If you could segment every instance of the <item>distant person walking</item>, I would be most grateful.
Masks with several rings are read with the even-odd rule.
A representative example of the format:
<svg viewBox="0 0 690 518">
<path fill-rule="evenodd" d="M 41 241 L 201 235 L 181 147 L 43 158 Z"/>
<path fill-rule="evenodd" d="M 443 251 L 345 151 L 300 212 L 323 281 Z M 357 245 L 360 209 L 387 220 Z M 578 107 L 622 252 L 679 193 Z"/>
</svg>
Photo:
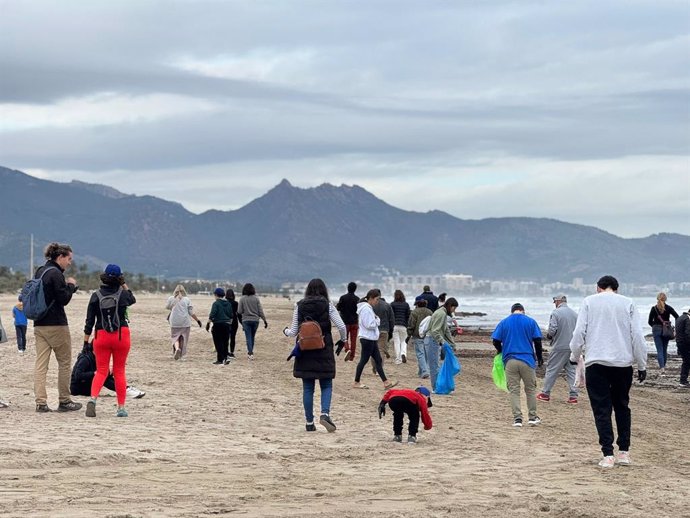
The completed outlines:
<svg viewBox="0 0 690 518">
<path fill-rule="evenodd" d="M 36 341 L 36 356 L 34 380 L 34 388 L 37 412 L 41 413 L 52 412 L 47 403 L 46 380 L 51 353 L 55 355 L 58 365 L 58 395 L 59 399 L 58 412 L 76 411 L 82 408 L 82 404 L 72 401 L 70 395 L 71 351 L 71 337 L 65 308 L 78 288 L 76 281 L 72 276 L 65 279 L 64 272 L 72 264 L 73 252 L 69 245 L 55 242 L 48 244 L 44 252 L 46 263 L 37 269 L 34 279 L 41 278 L 48 310 L 40 319 L 34 320 L 34 333 Z"/>
<path fill-rule="evenodd" d="M 236 301 L 234 290 L 227 288 L 225 298 L 230 302 L 232 310 L 232 319 L 230 327 L 230 338 L 228 360 L 234 360 L 235 358 L 236 336 L 238 328 L 241 323 L 241 318 L 238 312 L 238 301 Z"/>
<path fill-rule="evenodd" d="M 670 317 L 673 316 L 674 320 L 679 318 L 678 314 L 670 305 L 666 304 L 667 295 L 661 291 L 657 296 L 657 304 L 651 308 L 648 319 L 648 323 L 652 328 L 652 333 L 657 353 L 657 359 L 661 374 L 665 376 L 665 366 L 667 362 L 668 354 L 668 344 L 672 336 L 663 328 L 670 329 Z"/>
<path fill-rule="evenodd" d="M 424 338 L 420 337 L 419 330 L 419 325 L 423 319 L 432 315 L 432 312 L 426 306 L 428 301 L 418 296 L 415 301 L 415 309 L 411 312 L 407 327 L 407 332 L 413 343 L 418 364 L 418 376 L 423 379 L 428 379 L 430 375 L 428 363 L 426 358 L 425 345 L 425 341 L 432 341 L 430 333 Z"/>
<path fill-rule="evenodd" d="M 21 295 L 18 298 L 18 303 L 13 308 L 14 325 L 15 327 L 18 351 L 20 354 L 24 354 L 26 350 L 26 335 L 28 323 L 27 318 L 23 310 L 23 303 Z"/>
<path fill-rule="evenodd" d="M 379 336 L 377 342 L 377 346 L 382 365 L 384 362 L 384 358 L 390 358 L 389 348 L 388 344 L 389 340 L 392 336 L 394 325 L 394 318 L 392 309 L 390 305 L 383 297 L 379 297 L 377 303 L 372 307 L 375 314 L 379 319 Z M 377 370 L 374 359 L 372 356 L 371 363 L 373 372 L 376 374 Z"/>
<path fill-rule="evenodd" d="M 570 346 L 571 354 L 570 360 L 575 363 L 584 352 L 586 371 L 586 385 L 603 455 L 598 465 L 603 468 L 612 468 L 615 464 L 630 465 L 629 451 L 631 439 L 631 414 L 629 406 L 629 394 L 633 377 L 633 363 L 638 365 L 638 381 L 643 382 L 646 378 L 647 350 L 640 319 L 633 301 L 617 293 L 619 285 L 615 277 L 606 274 L 597 281 L 597 293 L 585 298 L 580 309 Z M 617 442 L 619 449 L 618 455 L 614 457 L 613 443 L 614 436 L 611 418 L 612 409 L 615 413 L 618 436 Z"/>
<path fill-rule="evenodd" d="M 427 308 L 434 312 L 439 308 L 439 302 L 438 297 L 435 296 L 431 290 L 430 286 L 426 285 L 423 288 L 423 292 L 419 296 L 427 301 Z"/>
<path fill-rule="evenodd" d="M 218 286 L 214 291 L 215 300 L 212 305 L 209 316 L 209 323 L 214 323 L 211 332 L 218 359 L 212 364 L 217 365 L 225 365 L 229 363 L 228 354 L 232 317 L 232 307 L 231 302 L 225 299 L 225 290 Z M 207 322 L 207 330 L 209 325 Z"/>
<path fill-rule="evenodd" d="M 690 308 L 686 308 L 685 310 L 676 321 L 676 342 L 678 353 L 682 359 L 680 374 L 679 388 L 690 388 L 688 377 L 690 373 Z"/>
<path fill-rule="evenodd" d="M 396 290 L 394 294 L 394 301 L 390 304 L 394 318 L 393 337 L 395 357 L 395 364 L 407 363 L 407 326 L 411 312 L 409 304 L 406 302 L 404 294 L 401 290 Z"/>
<path fill-rule="evenodd" d="M 242 292 L 242 296 L 239 301 L 238 310 L 238 314 L 241 318 L 243 329 L 245 335 L 249 360 L 254 360 L 254 350 L 255 338 L 259 325 L 259 321 L 263 320 L 265 329 L 268 325 L 260 300 L 256 295 L 256 291 L 252 283 L 246 283 L 243 287 Z"/>
<path fill-rule="evenodd" d="M 110 366 L 112 357 L 112 373 L 115 383 L 118 410 L 116 417 L 129 417 L 125 407 L 127 384 L 125 368 L 131 345 L 130 329 L 126 316 L 127 308 L 135 303 L 136 299 L 126 283 L 120 267 L 115 264 L 108 264 L 100 277 L 102 284 L 98 290 L 92 294 L 88 304 L 84 332 L 84 345 L 88 344 L 95 324 L 95 333 L 93 343 L 93 349 L 96 359 L 96 371 L 91 388 L 91 400 L 87 403 L 86 417 L 96 417 L 96 403 L 102 388 L 110 373 Z"/>
<path fill-rule="evenodd" d="M 361 355 L 360 360 L 357 366 L 353 388 L 369 388 L 360 382 L 363 370 L 370 358 L 374 360 L 376 371 L 380 377 L 386 389 L 391 388 L 397 384 L 397 381 L 391 381 L 387 378 L 383 369 L 383 363 L 378 345 L 380 321 L 379 317 L 374 312 L 374 308 L 378 303 L 380 296 L 380 290 L 376 289 L 371 289 L 367 293 L 362 302 L 358 303 L 358 314 L 359 336 L 361 348 Z"/>
<path fill-rule="evenodd" d="M 439 370 L 439 362 L 444 343 L 448 343 L 454 351 L 455 349 L 454 340 L 448 325 L 448 317 L 453 315 L 459 304 L 455 298 L 452 297 L 447 299 L 443 306 L 434 311 L 430 320 L 429 327 L 425 341 L 425 352 L 427 364 L 428 364 L 432 389 L 435 390 L 436 386 L 436 381 Z"/>
<path fill-rule="evenodd" d="M 513 427 L 523 427 L 523 418 L 520 400 L 520 382 L 524 383 L 524 390 L 527 400 L 529 416 L 528 423 L 531 427 L 542 423 L 537 414 L 536 383 L 536 367 L 543 365 L 542 352 L 542 336 L 541 331 L 536 321 L 525 314 L 525 310 L 522 304 L 516 302 L 511 308 L 511 315 L 503 319 L 497 326 L 492 335 L 493 344 L 498 352 L 502 354 L 514 421 Z"/>
<path fill-rule="evenodd" d="M 175 288 L 172 296 L 169 297 L 166 304 L 166 309 L 171 310 L 168 318 L 171 329 L 171 342 L 173 358 L 176 360 L 184 359 L 187 355 L 192 319 L 196 321 L 199 327 L 202 327 L 202 323 L 195 313 L 191 302 L 183 285 L 178 284 Z"/>
<path fill-rule="evenodd" d="M 291 326 L 285 328 L 284 335 L 291 337 L 296 337 L 299 331 L 299 327 L 305 320 L 310 320 L 319 324 L 325 345 L 322 349 L 303 350 L 294 358 L 293 377 L 302 379 L 303 394 L 303 403 L 306 421 L 306 432 L 316 431 L 314 422 L 313 403 L 316 380 L 319 381 L 321 395 L 320 424 L 325 427 L 328 432 L 336 431 L 336 426 L 330 416 L 333 382 L 336 375 L 336 366 L 331 324 L 335 325 L 339 332 L 341 341 L 347 343 L 347 329 L 336 308 L 330 301 L 326 285 L 321 279 L 315 278 L 308 283 L 303 299 L 296 303 L 293 313 Z"/>
<path fill-rule="evenodd" d="M 570 344 L 577 319 L 577 314 L 567 304 L 567 295 L 559 295 L 552 298 L 556 308 L 550 316 L 547 338 L 551 340 L 551 350 L 549 354 L 544 382 L 542 390 L 537 396 L 537 400 L 546 402 L 550 401 L 550 393 L 559 375 L 565 369 L 569 390 L 569 397 L 567 401 L 570 404 L 578 404 L 578 390 L 575 386 L 575 366 L 570 363 Z"/>
<path fill-rule="evenodd" d="M 347 339 L 350 349 L 345 357 L 345 361 L 354 361 L 356 353 L 356 347 L 358 331 L 358 326 L 357 305 L 359 302 L 359 298 L 355 293 L 358 285 L 354 282 L 350 282 L 347 287 L 347 293 L 341 296 L 336 307 L 346 327 L 347 333 Z"/>
</svg>

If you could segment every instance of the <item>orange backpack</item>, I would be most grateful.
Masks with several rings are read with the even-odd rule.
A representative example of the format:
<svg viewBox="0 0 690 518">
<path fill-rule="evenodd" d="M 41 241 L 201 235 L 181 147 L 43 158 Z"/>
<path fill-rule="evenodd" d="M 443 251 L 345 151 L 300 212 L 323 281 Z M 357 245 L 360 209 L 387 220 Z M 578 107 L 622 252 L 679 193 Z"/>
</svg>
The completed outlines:
<svg viewBox="0 0 690 518">
<path fill-rule="evenodd" d="M 300 350 L 304 351 L 307 350 L 316 350 L 323 349 L 325 345 L 323 334 L 320 325 L 316 322 L 312 320 L 305 320 L 300 325 L 298 331 L 297 340 Z"/>
</svg>

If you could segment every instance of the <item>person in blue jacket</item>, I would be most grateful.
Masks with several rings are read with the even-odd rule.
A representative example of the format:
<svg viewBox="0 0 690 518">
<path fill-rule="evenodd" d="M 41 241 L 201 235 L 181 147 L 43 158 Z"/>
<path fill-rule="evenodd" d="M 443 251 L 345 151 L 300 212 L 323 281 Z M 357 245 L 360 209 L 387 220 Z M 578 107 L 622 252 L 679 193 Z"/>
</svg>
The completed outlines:
<svg viewBox="0 0 690 518">
<path fill-rule="evenodd" d="M 18 350 L 20 354 L 24 354 L 26 349 L 26 335 L 28 323 L 26 315 L 24 314 L 22 296 L 18 295 L 18 303 L 13 308 L 13 314 Z"/>
<path fill-rule="evenodd" d="M 536 321 L 525 314 L 523 304 L 515 303 L 511 308 L 511 315 L 500 321 L 492 335 L 493 345 L 502 356 L 503 360 L 514 420 L 513 427 L 522 427 L 523 421 L 520 399 L 520 382 L 523 381 L 529 413 L 528 425 L 537 426 L 542 421 L 537 415 L 536 384 L 536 365 L 543 366 L 542 347 L 542 336 L 541 331 Z"/>
</svg>

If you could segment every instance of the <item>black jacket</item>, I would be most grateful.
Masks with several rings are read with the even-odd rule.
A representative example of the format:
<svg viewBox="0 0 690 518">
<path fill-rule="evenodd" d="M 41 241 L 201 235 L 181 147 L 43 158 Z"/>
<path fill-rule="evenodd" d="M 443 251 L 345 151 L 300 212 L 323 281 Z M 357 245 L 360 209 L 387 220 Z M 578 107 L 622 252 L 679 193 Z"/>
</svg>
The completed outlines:
<svg viewBox="0 0 690 518">
<path fill-rule="evenodd" d="M 648 325 L 652 326 L 656 325 L 663 326 L 662 317 L 663 321 L 670 322 L 670 317 L 673 316 L 675 320 L 680 317 L 671 305 L 666 304 L 663 312 L 659 312 L 656 305 L 651 307 L 648 321 Z"/>
<path fill-rule="evenodd" d="M 95 322 L 95 327 L 96 331 L 103 329 L 101 321 L 101 312 L 100 312 L 98 295 L 94 292 L 91 296 L 87 309 L 87 313 L 84 331 L 84 335 L 91 335 Z M 120 327 L 128 327 L 127 319 L 125 319 L 127 307 L 134 304 L 136 300 L 131 290 L 123 290 L 120 296 L 118 306 L 118 314 L 120 322 Z M 102 295 L 114 294 L 118 290 L 119 286 L 102 285 L 99 289 Z"/>
<path fill-rule="evenodd" d="M 427 308 L 434 312 L 439 308 L 438 298 L 431 292 L 424 292 L 419 296 L 427 301 Z"/>
<path fill-rule="evenodd" d="M 357 305 L 359 301 L 359 297 L 353 293 L 348 293 L 341 296 L 335 308 L 338 310 L 345 325 L 353 325 L 358 324 Z"/>
<path fill-rule="evenodd" d="M 685 349 L 690 349 L 690 316 L 686 313 L 682 313 L 675 322 L 676 326 L 676 342 L 678 350 Z"/>
<path fill-rule="evenodd" d="M 48 260 L 45 265 L 37 269 L 34 278 L 39 278 L 45 268 L 50 268 L 43 278 L 44 293 L 46 302 L 49 306 L 47 313 L 40 319 L 34 321 L 34 326 L 67 326 L 68 322 L 64 308 L 70 301 L 74 292 L 78 289 L 74 284 L 67 284 L 64 277 L 64 270 L 54 261 Z"/>
<path fill-rule="evenodd" d="M 403 326 L 407 327 L 408 322 L 411 311 L 408 302 L 399 302 L 393 301 L 390 305 L 394 315 L 394 321 L 395 325 Z"/>
<path fill-rule="evenodd" d="M 318 350 L 301 351 L 299 356 L 295 357 L 293 372 L 294 377 L 306 379 L 322 379 L 335 378 L 336 372 L 336 366 L 334 352 L 334 346 L 331 331 L 331 323 L 329 313 L 329 301 L 323 297 L 308 297 L 297 302 L 298 312 L 298 325 L 302 323 L 307 317 L 319 323 L 324 338 L 325 348 Z"/>
<path fill-rule="evenodd" d="M 91 387 L 93 379 L 95 375 L 96 367 L 96 361 L 91 343 L 86 343 L 79 354 L 72 370 L 70 388 L 70 393 L 75 396 L 91 396 Z M 114 378 L 110 373 L 105 381 L 105 387 L 113 391 L 115 390 Z"/>
</svg>

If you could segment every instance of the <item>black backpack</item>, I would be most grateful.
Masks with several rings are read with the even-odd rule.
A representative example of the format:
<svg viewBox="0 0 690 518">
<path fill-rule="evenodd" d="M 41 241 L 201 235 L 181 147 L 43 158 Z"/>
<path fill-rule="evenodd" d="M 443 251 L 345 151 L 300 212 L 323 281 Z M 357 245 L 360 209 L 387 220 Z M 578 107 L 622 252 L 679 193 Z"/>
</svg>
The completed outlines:
<svg viewBox="0 0 690 518">
<path fill-rule="evenodd" d="M 118 309 L 120 296 L 124 290 L 120 287 L 114 294 L 103 295 L 100 290 L 96 291 L 99 303 L 101 318 L 101 322 L 103 330 L 109 333 L 115 332 L 120 329 L 120 321 Z"/>
</svg>

